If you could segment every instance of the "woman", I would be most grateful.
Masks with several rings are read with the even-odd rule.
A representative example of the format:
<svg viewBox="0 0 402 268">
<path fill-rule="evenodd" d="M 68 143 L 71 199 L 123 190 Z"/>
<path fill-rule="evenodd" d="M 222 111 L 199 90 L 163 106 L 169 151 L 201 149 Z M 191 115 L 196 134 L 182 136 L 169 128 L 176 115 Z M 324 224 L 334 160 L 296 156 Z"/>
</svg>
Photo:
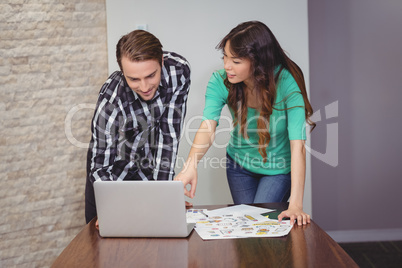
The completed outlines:
<svg viewBox="0 0 402 268">
<path fill-rule="evenodd" d="M 288 210 L 282 212 L 278 218 L 289 217 L 293 223 L 296 219 L 299 225 L 310 223 L 310 216 L 303 211 L 303 199 L 305 179 L 305 157 L 306 121 L 314 128 L 316 123 L 309 121 L 313 111 L 308 99 L 302 72 L 298 66 L 287 57 L 273 34 L 267 26 L 257 21 L 243 22 L 233 29 L 216 47 L 223 51 L 224 69 L 214 73 L 209 82 L 206 93 L 206 102 L 203 114 L 203 121 L 196 135 L 185 166 L 175 179 L 191 185 L 190 192 L 185 188 L 185 193 L 189 198 L 194 198 L 197 182 L 197 164 L 205 154 L 213 142 L 215 132 L 223 106 L 227 104 L 233 118 L 233 129 L 227 149 L 227 177 L 234 204 L 252 203 L 289 202 Z"/>
</svg>

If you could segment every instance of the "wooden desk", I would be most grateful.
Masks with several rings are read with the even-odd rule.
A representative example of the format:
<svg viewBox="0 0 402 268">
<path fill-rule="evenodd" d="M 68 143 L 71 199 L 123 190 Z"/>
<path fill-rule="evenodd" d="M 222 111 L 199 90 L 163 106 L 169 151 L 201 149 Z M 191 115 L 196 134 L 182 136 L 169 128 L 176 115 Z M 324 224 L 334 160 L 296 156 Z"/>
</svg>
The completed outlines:
<svg viewBox="0 0 402 268">
<path fill-rule="evenodd" d="M 356 263 L 349 257 L 345 251 L 314 222 L 302 227 L 294 226 L 288 236 L 280 238 L 249 238 L 203 241 L 194 230 L 188 238 L 101 238 L 95 226 L 95 220 L 91 220 L 80 232 L 65 249 L 51 267 L 169 267 L 338 267 L 358 267 Z M 286 202 L 256 205 L 262 207 L 283 210 L 287 206 Z M 198 206 L 198 208 L 214 209 L 225 206 Z"/>
</svg>

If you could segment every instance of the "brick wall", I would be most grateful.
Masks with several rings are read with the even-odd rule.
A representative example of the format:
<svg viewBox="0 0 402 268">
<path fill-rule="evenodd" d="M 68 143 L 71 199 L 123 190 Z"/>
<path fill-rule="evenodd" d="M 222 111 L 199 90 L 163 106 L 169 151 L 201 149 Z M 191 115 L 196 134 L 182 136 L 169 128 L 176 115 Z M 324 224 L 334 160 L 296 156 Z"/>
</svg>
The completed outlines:
<svg viewBox="0 0 402 268">
<path fill-rule="evenodd" d="M 0 3 L 0 177 L 0 267 L 49 267 L 55 259 L 85 224 L 84 215 L 84 194 L 86 150 L 82 144 L 88 143 L 90 135 L 90 120 L 93 112 L 91 108 L 75 109 L 81 105 L 87 103 L 94 104 L 101 86 L 107 77 L 106 14 L 104 0 L 8 0 Z M 71 126 L 64 122 L 69 115 Z"/>
</svg>

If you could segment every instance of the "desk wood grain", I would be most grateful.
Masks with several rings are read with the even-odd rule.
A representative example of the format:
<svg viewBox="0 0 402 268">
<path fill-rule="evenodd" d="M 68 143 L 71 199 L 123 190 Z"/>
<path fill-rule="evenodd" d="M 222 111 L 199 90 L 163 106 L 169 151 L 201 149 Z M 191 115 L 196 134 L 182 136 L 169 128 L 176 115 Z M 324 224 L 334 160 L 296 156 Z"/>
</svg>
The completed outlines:
<svg viewBox="0 0 402 268">
<path fill-rule="evenodd" d="M 188 238 L 101 238 L 95 226 L 95 220 L 91 220 L 71 242 L 54 262 L 52 267 L 338 267 L 359 267 L 337 243 L 331 238 L 313 221 L 306 226 L 294 226 L 287 237 L 277 238 L 247 238 L 203 241 L 194 230 Z M 287 204 L 278 203 L 256 205 L 262 207 L 283 210 Z M 195 208 L 215 209 L 223 206 L 200 206 Z"/>
</svg>

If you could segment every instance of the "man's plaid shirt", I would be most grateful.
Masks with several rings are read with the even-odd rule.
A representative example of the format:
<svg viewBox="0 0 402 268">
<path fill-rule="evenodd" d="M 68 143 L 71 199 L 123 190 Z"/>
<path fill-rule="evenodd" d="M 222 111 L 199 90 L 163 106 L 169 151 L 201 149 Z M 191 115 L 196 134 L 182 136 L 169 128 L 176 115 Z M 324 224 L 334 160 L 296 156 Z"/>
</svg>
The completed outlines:
<svg viewBox="0 0 402 268">
<path fill-rule="evenodd" d="M 164 52 L 164 60 L 162 68 L 160 85 L 153 99 L 149 101 L 143 101 L 127 84 L 121 71 L 117 71 L 112 74 L 101 88 L 91 127 L 92 135 L 87 158 L 87 176 L 90 181 L 105 180 L 173 180 L 174 170 L 179 142 L 186 110 L 186 105 L 190 84 L 190 66 L 184 57 L 172 52 Z"/>
</svg>

